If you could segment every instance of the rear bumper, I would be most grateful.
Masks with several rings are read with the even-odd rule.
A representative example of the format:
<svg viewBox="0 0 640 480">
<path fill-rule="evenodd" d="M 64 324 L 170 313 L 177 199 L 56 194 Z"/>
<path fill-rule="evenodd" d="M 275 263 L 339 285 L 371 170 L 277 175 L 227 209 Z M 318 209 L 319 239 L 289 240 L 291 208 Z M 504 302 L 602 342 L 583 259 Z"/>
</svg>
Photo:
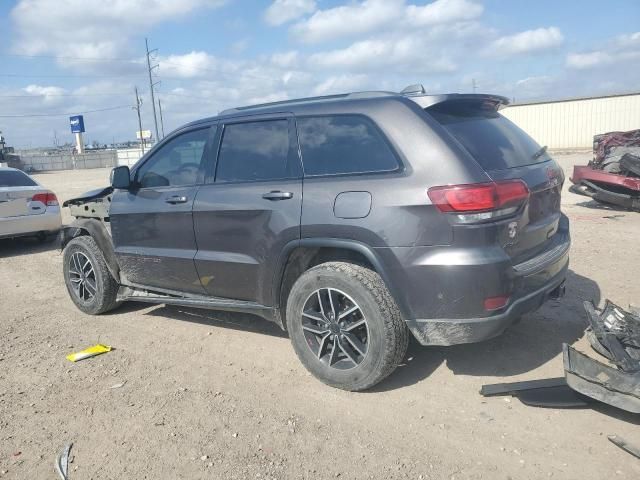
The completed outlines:
<svg viewBox="0 0 640 480">
<path fill-rule="evenodd" d="M 476 249 L 458 249 L 451 247 L 424 247 L 377 249 L 384 262 L 387 275 L 386 279 L 410 330 L 422 345 L 449 345 L 478 342 L 497 336 L 523 315 L 535 310 L 551 297 L 560 296 L 568 268 L 570 241 L 568 220 L 562 216 L 557 233 L 548 248 L 537 256 L 521 264 L 514 265 L 500 246 L 492 246 Z M 484 309 L 484 299 L 502 295 L 510 297 L 508 303 L 499 310 L 489 312 Z"/>
<path fill-rule="evenodd" d="M 34 215 L 29 215 L 14 217 L 0 218 L 0 238 L 7 238 L 24 236 L 41 232 L 52 233 L 59 231 L 62 225 L 60 207 L 48 207 L 45 213 Z"/>
<path fill-rule="evenodd" d="M 495 337 L 501 334 L 524 314 L 529 313 L 537 309 L 550 298 L 559 298 L 564 292 L 564 285 L 568 264 L 568 258 L 565 266 L 554 278 L 543 287 L 516 300 L 502 313 L 488 317 L 460 319 L 417 319 L 407 320 L 408 327 L 418 341 L 423 345 L 438 345 L 443 346 L 467 343 L 475 343 Z"/>
</svg>

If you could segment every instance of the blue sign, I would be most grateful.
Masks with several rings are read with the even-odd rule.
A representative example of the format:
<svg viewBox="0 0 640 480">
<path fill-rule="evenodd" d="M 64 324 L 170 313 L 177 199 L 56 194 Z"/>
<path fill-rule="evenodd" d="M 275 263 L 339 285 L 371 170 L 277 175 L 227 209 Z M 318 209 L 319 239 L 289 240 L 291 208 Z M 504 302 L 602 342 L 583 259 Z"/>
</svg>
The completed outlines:
<svg viewBox="0 0 640 480">
<path fill-rule="evenodd" d="M 74 116 L 70 116 L 70 123 L 71 133 L 81 133 L 85 132 L 84 122 L 83 117 L 82 115 L 78 115 Z"/>
</svg>

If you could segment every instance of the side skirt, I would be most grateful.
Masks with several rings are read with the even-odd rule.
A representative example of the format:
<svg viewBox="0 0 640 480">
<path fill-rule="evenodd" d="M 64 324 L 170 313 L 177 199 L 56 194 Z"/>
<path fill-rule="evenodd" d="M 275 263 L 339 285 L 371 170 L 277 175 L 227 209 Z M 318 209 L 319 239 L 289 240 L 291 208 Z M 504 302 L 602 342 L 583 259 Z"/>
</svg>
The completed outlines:
<svg viewBox="0 0 640 480">
<path fill-rule="evenodd" d="M 267 320 L 277 324 L 284 329 L 279 309 L 266 306 L 253 302 L 206 296 L 162 289 L 158 289 L 154 287 L 146 287 L 142 285 L 128 286 L 121 285 L 118 292 L 117 301 L 134 301 L 158 304 L 174 305 L 188 307 L 225 311 L 249 313 L 257 315 Z"/>
</svg>

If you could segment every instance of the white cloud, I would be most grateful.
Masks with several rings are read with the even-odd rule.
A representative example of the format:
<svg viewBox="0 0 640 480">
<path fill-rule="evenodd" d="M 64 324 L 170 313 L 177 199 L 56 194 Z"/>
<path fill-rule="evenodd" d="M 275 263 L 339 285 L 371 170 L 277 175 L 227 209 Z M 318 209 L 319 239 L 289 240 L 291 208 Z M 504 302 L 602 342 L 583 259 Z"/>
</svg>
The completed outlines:
<svg viewBox="0 0 640 480">
<path fill-rule="evenodd" d="M 304 15 L 314 12 L 316 9 L 316 2 L 313 0 L 274 0 L 272 4 L 267 8 L 264 14 L 264 19 L 269 25 L 278 26 L 299 18 Z"/>
<path fill-rule="evenodd" d="M 453 72 L 457 66 L 449 59 L 442 57 L 436 57 L 425 60 L 425 49 L 421 38 L 410 35 L 393 39 L 365 40 L 354 43 L 347 48 L 317 53 L 310 56 L 308 63 L 311 68 L 317 68 L 339 70 L 375 70 L 382 71 L 392 66 L 401 66 L 408 67 L 414 72 Z"/>
<path fill-rule="evenodd" d="M 363 90 L 370 84 L 369 76 L 362 74 L 344 74 L 346 75 L 331 76 L 316 86 L 312 92 L 316 95 L 321 95 L 332 94 Z"/>
<path fill-rule="evenodd" d="M 413 24 L 423 26 L 455 22 L 465 20 L 470 20 L 478 17 L 482 15 L 484 8 L 482 5 L 468 0 L 439 0 L 423 6 L 409 5 L 406 12 L 408 21 Z"/>
<path fill-rule="evenodd" d="M 607 43 L 602 50 L 596 50 L 579 53 L 568 53 L 566 60 L 566 66 L 572 69 L 593 69 L 626 62 L 637 62 L 640 58 L 640 32 L 619 35 Z"/>
<path fill-rule="evenodd" d="M 220 7 L 226 0 L 121 0 L 99 1 L 75 0 L 20 0 L 10 13 L 16 34 L 13 44 L 14 50 L 20 53 L 33 55 L 49 53 L 78 57 L 98 57 L 102 58 L 116 56 L 123 51 L 131 37 L 161 22 L 170 21 L 199 9 Z"/>
<path fill-rule="evenodd" d="M 299 58 L 299 55 L 297 51 L 290 51 L 284 52 L 274 53 L 271 57 L 271 62 L 277 66 L 285 68 L 289 68 L 297 63 Z"/>
<path fill-rule="evenodd" d="M 363 2 L 316 11 L 308 20 L 295 24 L 292 31 L 297 37 L 306 42 L 313 42 L 330 41 L 342 37 L 367 33 L 390 23 L 402 16 L 404 9 L 404 0 L 364 0 Z"/>
<path fill-rule="evenodd" d="M 65 93 L 65 89 L 61 87 L 53 86 L 43 86 L 32 84 L 22 89 L 27 93 L 32 95 L 41 96 L 58 96 Z"/>
<path fill-rule="evenodd" d="M 436 0 L 429 4 L 420 6 L 412 4 L 407 5 L 405 0 L 364 0 L 359 2 L 317 11 L 309 18 L 294 25 L 292 31 L 296 38 L 308 43 L 315 43 L 366 34 L 387 30 L 406 31 L 408 27 L 420 27 L 447 24 L 471 20 L 480 16 L 483 11 L 483 6 L 470 0 Z"/>
<path fill-rule="evenodd" d="M 560 30 L 556 27 L 549 27 L 525 31 L 512 35 L 500 37 L 490 44 L 486 51 L 487 54 L 498 56 L 508 56 L 520 54 L 538 52 L 555 48 L 563 44 L 564 38 Z"/>
<path fill-rule="evenodd" d="M 607 53 L 598 51 L 586 53 L 572 53 L 567 56 L 567 66 L 571 68 L 584 69 L 611 63 L 612 59 L 611 55 Z"/>
</svg>

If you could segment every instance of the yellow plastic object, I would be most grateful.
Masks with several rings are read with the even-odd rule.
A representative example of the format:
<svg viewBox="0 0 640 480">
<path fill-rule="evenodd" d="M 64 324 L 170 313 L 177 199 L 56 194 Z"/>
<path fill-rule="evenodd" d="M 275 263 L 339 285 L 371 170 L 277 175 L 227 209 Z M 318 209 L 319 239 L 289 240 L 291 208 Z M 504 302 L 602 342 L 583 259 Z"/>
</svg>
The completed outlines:
<svg viewBox="0 0 640 480">
<path fill-rule="evenodd" d="M 98 344 L 82 351 L 75 353 L 70 354 L 65 357 L 71 362 L 75 362 L 98 355 L 109 352 L 113 349 L 109 346 Z"/>
</svg>

